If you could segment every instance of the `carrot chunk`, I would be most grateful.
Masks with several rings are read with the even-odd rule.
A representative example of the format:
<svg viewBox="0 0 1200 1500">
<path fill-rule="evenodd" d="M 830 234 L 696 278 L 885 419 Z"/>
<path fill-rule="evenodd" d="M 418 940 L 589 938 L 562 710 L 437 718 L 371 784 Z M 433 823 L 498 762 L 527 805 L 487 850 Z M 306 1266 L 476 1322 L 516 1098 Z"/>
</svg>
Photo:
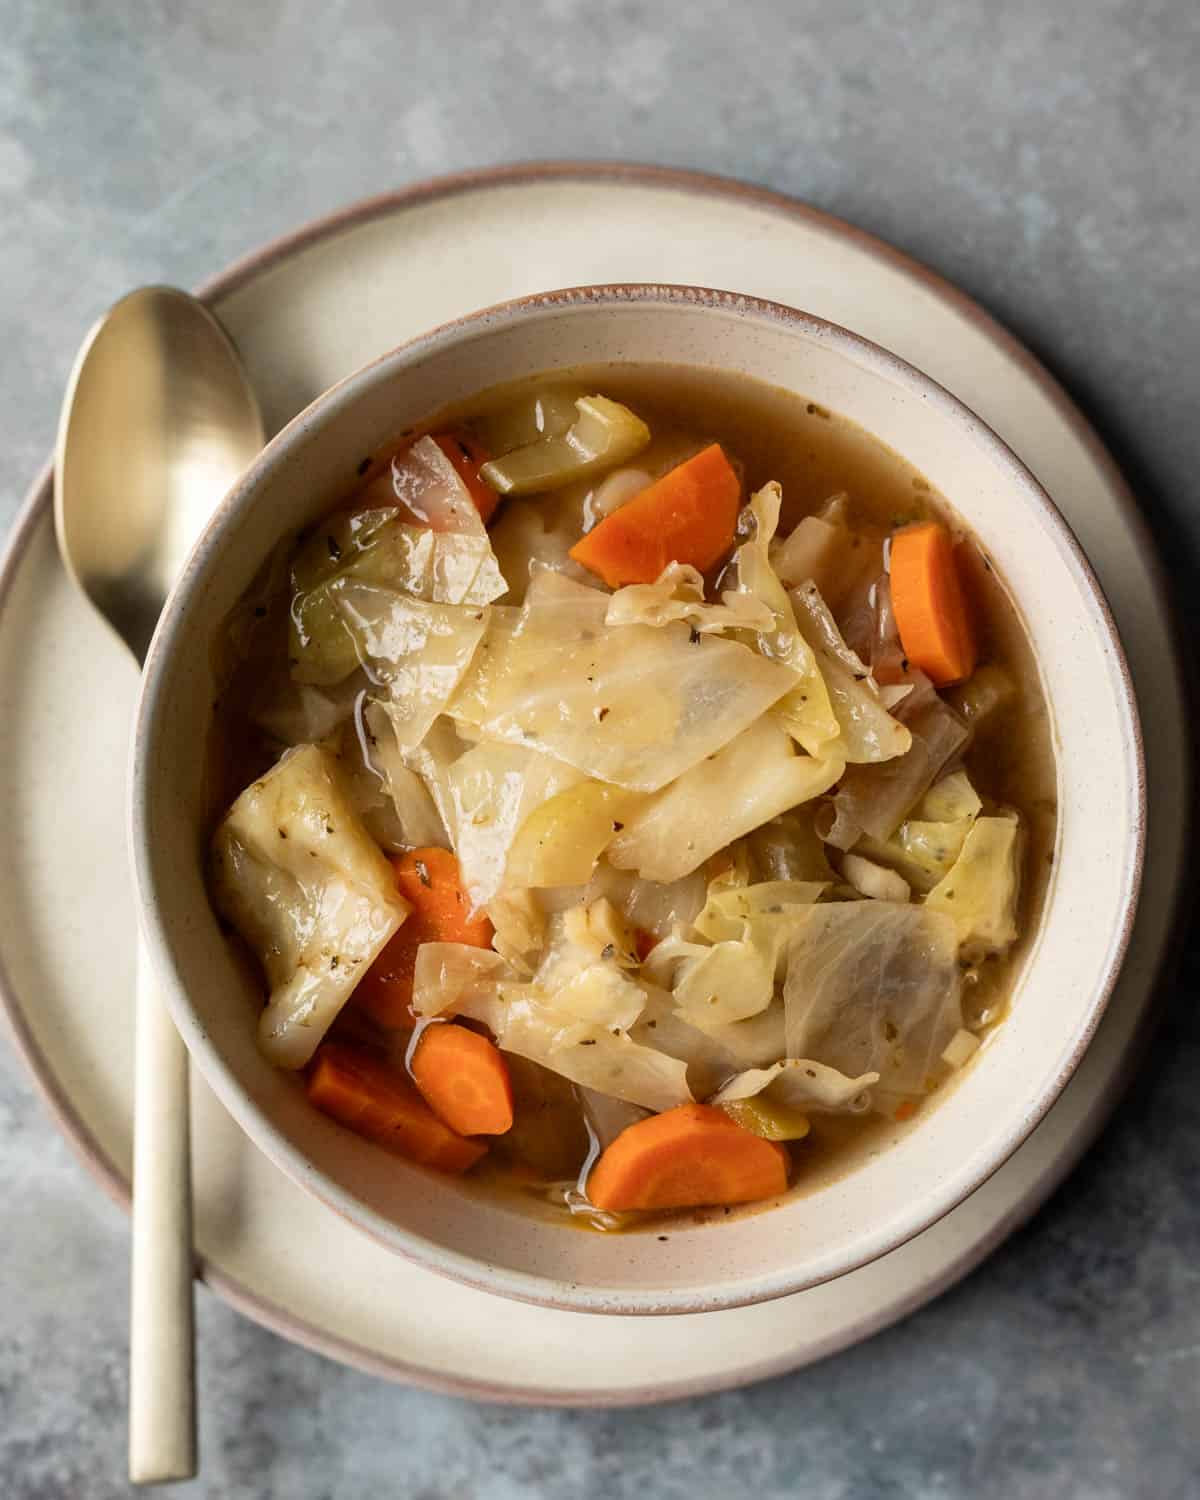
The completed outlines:
<svg viewBox="0 0 1200 1500">
<path fill-rule="evenodd" d="M 951 536 L 944 526 L 932 521 L 903 528 L 892 537 L 890 560 L 892 604 L 903 650 L 909 661 L 925 673 L 938 688 L 967 679 L 974 670 L 977 654 L 976 640 Z"/>
<path fill-rule="evenodd" d="M 714 566 L 732 546 L 741 491 L 740 482 L 719 444 L 712 444 L 656 481 L 603 520 L 570 549 L 570 556 L 603 579 L 610 588 L 637 583 L 653 583 L 670 562 L 688 563 L 702 571 Z"/>
<path fill-rule="evenodd" d="M 492 457 L 470 433 L 461 428 L 430 434 L 433 440 L 461 476 L 484 523 L 489 521 L 498 503 L 499 495 L 481 476 L 480 469 Z"/>
<path fill-rule="evenodd" d="M 789 1158 L 785 1149 L 740 1127 L 721 1109 L 693 1103 L 679 1106 L 626 1127 L 601 1155 L 587 1180 L 587 1193 L 595 1207 L 609 1211 L 664 1209 L 735 1204 L 778 1196 L 786 1190 Z"/>
<path fill-rule="evenodd" d="M 489 1039 L 459 1024 L 431 1024 L 423 1030 L 409 1060 L 409 1069 L 422 1096 L 435 1114 L 460 1135 L 503 1135 L 513 1125 L 513 1094 L 508 1068 L 502 1053 Z"/>
<path fill-rule="evenodd" d="M 492 924 L 485 916 L 471 917 L 469 899 L 462 885 L 458 862 L 454 854 L 439 847 L 415 849 L 393 859 L 398 889 L 413 908 L 408 917 L 381 952 L 353 992 L 352 1002 L 384 1026 L 409 1029 L 413 1024 L 411 1006 L 417 949 L 424 942 L 453 942 L 488 948 L 493 936 Z"/>
<path fill-rule="evenodd" d="M 487 1150 L 484 1144 L 464 1139 L 434 1114 L 411 1082 L 399 1071 L 362 1050 L 334 1042 L 324 1042 L 308 1078 L 307 1093 L 311 1103 L 358 1134 L 414 1162 L 451 1173 L 466 1172 Z"/>
</svg>

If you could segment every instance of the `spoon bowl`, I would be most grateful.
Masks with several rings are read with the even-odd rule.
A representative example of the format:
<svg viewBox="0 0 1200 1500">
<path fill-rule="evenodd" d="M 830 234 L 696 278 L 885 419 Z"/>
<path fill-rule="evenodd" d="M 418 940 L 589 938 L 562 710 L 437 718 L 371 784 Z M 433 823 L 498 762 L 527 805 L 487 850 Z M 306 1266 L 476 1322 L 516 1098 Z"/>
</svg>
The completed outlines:
<svg viewBox="0 0 1200 1500">
<path fill-rule="evenodd" d="M 264 445 L 261 415 L 236 350 L 212 314 L 190 295 L 166 286 L 149 286 L 126 295 L 95 325 L 80 350 L 65 395 L 56 454 L 55 515 L 60 551 L 76 583 L 141 662 L 167 596 L 189 550 L 218 501 Z"/>
</svg>

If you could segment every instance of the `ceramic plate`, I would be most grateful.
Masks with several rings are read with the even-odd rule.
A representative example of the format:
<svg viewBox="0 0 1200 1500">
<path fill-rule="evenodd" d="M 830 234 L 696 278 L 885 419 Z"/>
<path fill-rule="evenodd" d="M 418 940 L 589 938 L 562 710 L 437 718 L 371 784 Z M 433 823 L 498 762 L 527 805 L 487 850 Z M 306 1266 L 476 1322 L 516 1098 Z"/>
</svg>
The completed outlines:
<svg viewBox="0 0 1200 1500">
<path fill-rule="evenodd" d="M 1182 698 L 1163 581 L 1133 501 L 1094 434 L 1035 360 L 961 294 L 883 244 L 786 198 L 674 171 L 569 165 L 499 170 L 436 182 L 366 203 L 263 250 L 204 289 L 243 353 L 273 431 L 335 380 L 419 331 L 483 305 L 538 290 L 597 281 L 695 282 L 775 298 L 844 324 L 904 356 L 958 395 L 1007 439 L 1050 492 L 1083 542 L 1116 614 L 1141 700 L 1155 711 L 1147 751 L 1151 806 L 1144 896 L 1121 982 L 1081 1068 L 1040 1128 L 994 1177 L 940 1223 L 884 1258 L 841 1279 L 779 1301 L 725 1312 L 655 1319 L 586 1316 L 509 1302 L 436 1277 L 386 1252 L 291 1183 L 251 1146 L 198 1078 L 193 1089 L 197 1239 L 204 1277 L 219 1294 L 285 1336 L 377 1373 L 483 1399 L 570 1404 L 636 1404 L 743 1384 L 839 1350 L 925 1302 L 970 1268 L 1037 1207 L 1082 1152 L 1113 1106 L 1147 1021 L 1182 861 L 1187 780 Z M 0 582 L 0 784 L 9 814 L 10 858 L 0 872 L 0 902 L 8 915 L 0 945 L 0 985 L 16 1038 L 58 1119 L 89 1165 L 120 1199 L 127 1200 L 131 1144 L 133 901 L 125 860 L 124 769 L 136 676 L 126 656 L 70 589 L 54 555 L 48 474 L 41 477 L 14 532 Z M 71 850 L 72 899 L 62 902 L 63 850 Z"/>
</svg>

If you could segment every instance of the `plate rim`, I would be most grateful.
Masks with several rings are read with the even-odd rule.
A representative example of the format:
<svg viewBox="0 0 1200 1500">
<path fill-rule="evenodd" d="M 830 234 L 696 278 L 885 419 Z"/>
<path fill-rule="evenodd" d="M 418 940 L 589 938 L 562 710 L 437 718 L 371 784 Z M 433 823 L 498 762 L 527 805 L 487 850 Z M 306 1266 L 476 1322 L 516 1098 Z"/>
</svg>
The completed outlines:
<svg viewBox="0 0 1200 1500">
<path fill-rule="evenodd" d="M 213 308 L 286 260 L 339 235 L 414 207 L 475 192 L 541 183 L 614 183 L 670 189 L 698 197 L 733 199 L 808 225 L 865 253 L 920 284 L 992 343 L 1037 387 L 1101 473 L 1129 529 L 1131 543 L 1153 579 L 1161 602 L 1169 641 L 1169 666 L 1184 704 L 1193 698 L 1186 670 L 1175 591 L 1146 518 L 1120 468 L 1081 409 L 1041 361 L 983 306 L 939 273 L 874 234 L 788 194 L 734 178 L 687 169 L 614 160 L 551 159 L 510 163 L 441 174 L 355 201 L 264 243 L 200 283 L 195 294 Z M 1185 897 L 1177 881 L 1168 934 L 1147 978 L 1149 994 L 1110 1086 L 1090 1103 L 1071 1140 L 994 1225 L 906 1298 L 842 1326 L 799 1357 L 783 1354 L 731 1374 L 587 1391 L 506 1387 L 457 1375 L 447 1376 L 377 1352 L 313 1325 L 247 1287 L 196 1252 L 196 1275 L 228 1303 L 286 1339 L 365 1372 L 444 1394 L 511 1406 L 616 1407 L 668 1402 L 745 1386 L 805 1366 L 851 1346 L 911 1314 L 968 1274 L 1041 1206 L 1077 1163 L 1120 1101 L 1155 1030 L 1162 1008 L 1162 978 L 1177 954 Z M 32 1036 L 0 950 L 0 1013 L 39 1094 L 78 1158 L 120 1207 L 130 1210 L 130 1183 L 87 1128 Z M 0 612 L 4 609 L 26 555 L 52 501 L 53 459 L 33 478 L 0 553 Z M 1189 822 L 1195 777 L 1192 765 L 1183 766 Z"/>
</svg>

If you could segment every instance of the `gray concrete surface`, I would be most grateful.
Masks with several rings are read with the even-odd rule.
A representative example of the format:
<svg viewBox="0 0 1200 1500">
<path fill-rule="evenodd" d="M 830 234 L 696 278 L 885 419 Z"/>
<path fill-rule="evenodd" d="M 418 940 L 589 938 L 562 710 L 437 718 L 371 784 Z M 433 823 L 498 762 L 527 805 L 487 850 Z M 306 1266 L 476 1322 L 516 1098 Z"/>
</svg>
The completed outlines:
<svg viewBox="0 0 1200 1500">
<path fill-rule="evenodd" d="M 666 5 L 534 0 L 524 6 L 236 3 L 0 0 L 0 523 L 6 525 L 52 441 L 60 390 L 81 331 L 111 299 L 144 279 L 192 283 L 263 240 L 355 197 L 447 169 L 533 156 L 618 156 L 712 169 L 784 188 L 890 239 L 959 282 L 1026 339 L 1082 401 L 1136 481 L 1173 562 L 1189 631 L 1196 625 L 1200 454 L 1200 9 L 1193 0 L 977 0 L 940 6 L 918 0 Z M 1049 1205 L 967 1282 L 901 1326 L 818 1368 L 743 1392 L 656 1410 L 603 1414 L 489 1409 L 377 1383 L 281 1342 L 201 1292 L 199 1302 L 203 1477 L 179 1495 L 252 1500 L 403 1496 L 413 1500 L 761 1497 L 976 1497 L 980 1500 L 1180 1500 L 1200 1495 L 1200 1045 L 1193 945 L 1139 1084 L 1097 1147 Z M 128 1223 L 72 1159 L 7 1048 L 0 1051 L 0 1493 L 10 1500 L 103 1500 L 123 1493 Z"/>
</svg>

